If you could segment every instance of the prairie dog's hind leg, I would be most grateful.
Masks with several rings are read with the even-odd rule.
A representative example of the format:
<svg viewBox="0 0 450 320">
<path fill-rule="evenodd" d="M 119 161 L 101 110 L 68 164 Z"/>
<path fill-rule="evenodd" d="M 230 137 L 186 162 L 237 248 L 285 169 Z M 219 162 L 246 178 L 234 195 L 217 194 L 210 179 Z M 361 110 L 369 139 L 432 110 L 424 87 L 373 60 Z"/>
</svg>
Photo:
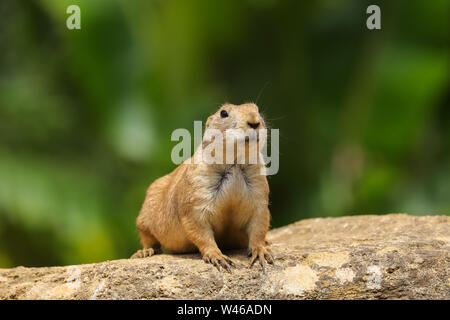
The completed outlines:
<svg viewBox="0 0 450 320">
<path fill-rule="evenodd" d="M 139 250 L 134 254 L 131 257 L 132 259 L 137 258 L 142 258 L 149 257 L 157 253 L 161 253 L 161 246 L 159 242 L 150 232 L 151 231 L 145 231 L 139 230 L 139 233 L 143 247 L 143 249 Z"/>
</svg>

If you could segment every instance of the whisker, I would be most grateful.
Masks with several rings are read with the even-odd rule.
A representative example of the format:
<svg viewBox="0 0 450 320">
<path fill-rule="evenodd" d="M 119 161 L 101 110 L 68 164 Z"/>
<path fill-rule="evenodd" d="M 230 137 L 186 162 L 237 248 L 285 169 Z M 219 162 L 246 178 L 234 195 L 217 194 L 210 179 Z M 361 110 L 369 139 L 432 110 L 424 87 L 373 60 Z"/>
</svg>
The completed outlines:
<svg viewBox="0 0 450 320">
<path fill-rule="evenodd" d="M 256 99 L 255 104 L 258 104 L 258 101 L 263 92 L 267 86 L 270 82 L 271 81 L 267 81 L 260 90 Z"/>
</svg>

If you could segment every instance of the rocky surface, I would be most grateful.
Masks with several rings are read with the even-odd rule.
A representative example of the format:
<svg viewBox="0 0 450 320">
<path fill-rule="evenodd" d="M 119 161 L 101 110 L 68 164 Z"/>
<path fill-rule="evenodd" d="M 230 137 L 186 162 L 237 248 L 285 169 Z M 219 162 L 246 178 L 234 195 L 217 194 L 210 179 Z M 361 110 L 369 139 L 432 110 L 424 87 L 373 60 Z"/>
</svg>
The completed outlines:
<svg viewBox="0 0 450 320">
<path fill-rule="evenodd" d="M 231 274 L 220 272 L 210 265 L 204 263 L 198 254 L 186 255 L 175 255 L 163 254 L 143 259 L 127 259 L 94 264 L 60 267 L 0 269 L 0 299 L 450 299 L 450 216 L 428 216 L 418 217 L 401 214 L 380 216 L 362 216 L 305 220 L 271 231 L 268 236 L 276 261 L 274 266 L 268 266 L 264 274 L 258 265 L 248 270 L 248 260 L 244 251 L 225 252 L 240 264 Z"/>
</svg>

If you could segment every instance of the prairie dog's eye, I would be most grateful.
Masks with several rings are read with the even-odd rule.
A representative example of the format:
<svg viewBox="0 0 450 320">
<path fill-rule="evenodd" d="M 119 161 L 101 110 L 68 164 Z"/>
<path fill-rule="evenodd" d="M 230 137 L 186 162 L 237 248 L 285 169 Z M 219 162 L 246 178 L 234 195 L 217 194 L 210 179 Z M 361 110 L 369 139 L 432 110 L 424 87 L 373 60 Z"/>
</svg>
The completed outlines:
<svg viewBox="0 0 450 320">
<path fill-rule="evenodd" d="M 223 119 L 224 118 L 228 117 L 228 114 L 226 110 L 222 110 L 220 113 L 220 115 Z"/>
</svg>

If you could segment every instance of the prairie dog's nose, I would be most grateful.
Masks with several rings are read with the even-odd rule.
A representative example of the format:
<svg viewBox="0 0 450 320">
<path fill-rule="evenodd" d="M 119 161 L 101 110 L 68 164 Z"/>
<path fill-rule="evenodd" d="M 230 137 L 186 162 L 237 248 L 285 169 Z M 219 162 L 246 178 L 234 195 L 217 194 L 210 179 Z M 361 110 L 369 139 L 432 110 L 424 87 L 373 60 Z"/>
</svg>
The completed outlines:
<svg viewBox="0 0 450 320">
<path fill-rule="evenodd" d="M 251 128 L 256 129 L 259 127 L 260 123 L 258 122 L 253 123 L 251 122 L 247 122 L 247 123 Z"/>
<path fill-rule="evenodd" d="M 251 128 L 256 129 L 258 128 L 260 124 L 260 120 L 258 114 L 254 112 L 250 112 L 248 116 L 248 120 L 247 123 Z"/>
</svg>

